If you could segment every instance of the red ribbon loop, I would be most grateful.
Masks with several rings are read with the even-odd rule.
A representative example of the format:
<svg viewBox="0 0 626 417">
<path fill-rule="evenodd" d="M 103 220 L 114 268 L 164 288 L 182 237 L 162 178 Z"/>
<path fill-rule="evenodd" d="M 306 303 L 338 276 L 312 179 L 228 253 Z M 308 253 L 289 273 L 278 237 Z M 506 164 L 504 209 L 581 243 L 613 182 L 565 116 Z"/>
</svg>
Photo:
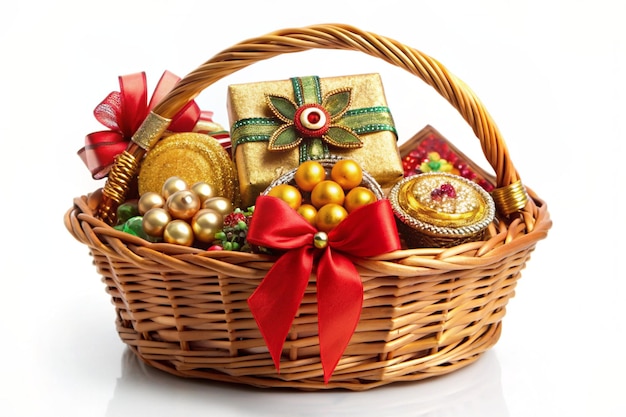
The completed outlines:
<svg viewBox="0 0 626 417">
<path fill-rule="evenodd" d="M 283 346 L 303 297 L 315 262 L 318 257 L 317 274 L 318 327 L 321 359 L 325 383 L 329 381 L 358 324 L 363 303 L 363 285 L 359 274 L 350 257 L 369 257 L 400 249 L 400 243 L 393 214 L 388 200 L 381 200 L 356 210 L 328 234 L 328 246 L 323 249 L 316 249 L 313 244 L 313 238 L 317 230 L 283 201 L 274 197 L 262 196 L 257 199 L 247 238 L 252 244 L 286 251 L 276 261 L 254 293 L 248 298 L 248 304 L 267 345 L 275 365 L 278 371 Z"/>
<path fill-rule="evenodd" d="M 94 179 L 100 179 L 106 177 L 117 155 L 126 149 L 130 140 L 153 108 L 176 84 L 181 79 L 169 71 L 165 71 L 157 84 L 149 103 L 148 98 L 146 76 L 144 72 L 127 75 L 119 77 L 120 92 L 111 92 L 94 110 L 94 116 L 102 124 L 110 130 L 94 132 L 87 135 L 85 139 L 85 146 L 78 151 L 79 156 L 90 171 Z M 179 132 L 192 131 L 199 120 L 211 121 L 212 113 L 201 111 L 195 101 L 191 101 L 174 116 L 168 128 L 171 132 Z"/>
</svg>

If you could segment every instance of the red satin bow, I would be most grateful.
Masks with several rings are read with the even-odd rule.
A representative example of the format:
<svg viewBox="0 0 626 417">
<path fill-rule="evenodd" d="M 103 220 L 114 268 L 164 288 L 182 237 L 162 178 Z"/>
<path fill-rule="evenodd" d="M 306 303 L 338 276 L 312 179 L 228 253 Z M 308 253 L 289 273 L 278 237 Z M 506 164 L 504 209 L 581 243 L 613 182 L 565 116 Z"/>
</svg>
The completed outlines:
<svg viewBox="0 0 626 417">
<path fill-rule="evenodd" d="M 312 241 L 317 230 L 295 211 L 280 199 L 268 196 L 261 196 L 257 199 L 247 238 L 249 242 L 256 245 L 286 250 L 277 260 L 248 301 L 251 311 L 264 338 L 278 371 L 283 346 L 305 292 L 314 264 L 317 258 L 317 294 L 320 353 L 325 383 L 329 380 L 356 328 L 360 317 L 363 299 L 363 285 L 359 274 L 349 257 L 369 257 L 400 249 L 400 243 L 393 214 L 388 200 L 381 200 L 355 210 L 328 234 L 328 246 L 323 249 L 316 249 Z"/>
<path fill-rule="evenodd" d="M 94 114 L 95 118 L 110 130 L 94 132 L 85 137 L 85 146 L 79 150 L 78 154 L 90 171 L 94 179 L 100 179 L 106 177 L 116 157 L 126 149 L 131 138 L 152 109 L 168 92 L 172 90 L 180 78 L 169 71 L 165 71 L 158 83 L 149 102 L 147 88 L 146 76 L 144 72 L 127 75 L 119 77 L 120 91 L 111 92 L 95 109 Z M 198 120 L 211 121 L 212 112 L 201 111 L 195 101 L 191 101 L 176 114 L 168 127 L 169 131 L 178 132 L 192 131 Z"/>
</svg>

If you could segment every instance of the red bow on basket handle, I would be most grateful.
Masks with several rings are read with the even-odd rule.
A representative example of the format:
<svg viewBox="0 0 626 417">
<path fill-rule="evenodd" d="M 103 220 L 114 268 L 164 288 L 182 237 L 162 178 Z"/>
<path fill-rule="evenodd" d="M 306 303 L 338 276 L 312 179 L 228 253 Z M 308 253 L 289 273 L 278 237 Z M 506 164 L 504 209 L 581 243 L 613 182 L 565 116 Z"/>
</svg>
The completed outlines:
<svg viewBox="0 0 626 417">
<path fill-rule="evenodd" d="M 278 371 L 283 346 L 304 295 L 315 261 L 317 261 L 317 294 L 320 353 L 325 383 L 329 381 L 356 328 L 360 317 L 363 299 L 363 285 L 359 274 L 350 257 L 370 257 L 400 249 L 400 243 L 393 214 L 388 200 L 384 199 L 355 210 L 328 234 L 325 246 L 313 243 L 318 231 L 286 203 L 276 197 L 261 196 L 257 199 L 247 238 L 252 244 L 286 251 L 276 261 L 254 293 L 248 298 L 248 303 Z"/>
<path fill-rule="evenodd" d="M 79 150 L 78 154 L 90 171 L 94 179 L 100 179 L 106 177 L 117 156 L 126 149 L 130 140 L 154 106 L 179 82 L 180 78 L 169 71 L 165 71 L 159 81 L 148 103 L 148 96 L 146 74 L 142 72 L 119 77 L 120 91 L 111 92 L 94 110 L 94 117 L 109 130 L 94 132 L 87 135 L 85 139 L 85 146 Z M 183 132 L 192 131 L 200 121 L 208 123 L 212 123 L 213 112 L 201 111 L 195 101 L 191 101 L 176 114 L 168 128 L 171 132 Z"/>
</svg>

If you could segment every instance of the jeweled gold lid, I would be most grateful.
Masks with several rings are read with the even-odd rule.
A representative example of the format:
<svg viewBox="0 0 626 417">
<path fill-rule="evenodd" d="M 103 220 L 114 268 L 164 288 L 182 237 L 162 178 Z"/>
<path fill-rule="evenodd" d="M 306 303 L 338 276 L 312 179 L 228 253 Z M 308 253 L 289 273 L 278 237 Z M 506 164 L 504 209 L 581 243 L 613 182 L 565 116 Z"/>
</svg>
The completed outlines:
<svg viewBox="0 0 626 417">
<path fill-rule="evenodd" d="M 391 189 L 389 196 L 394 212 L 401 222 L 419 232 L 426 233 L 432 236 L 451 237 L 466 237 L 474 235 L 482 231 L 493 221 L 495 214 L 495 206 L 492 198 L 482 187 L 460 176 L 447 173 L 431 172 L 404 178 Z"/>
</svg>

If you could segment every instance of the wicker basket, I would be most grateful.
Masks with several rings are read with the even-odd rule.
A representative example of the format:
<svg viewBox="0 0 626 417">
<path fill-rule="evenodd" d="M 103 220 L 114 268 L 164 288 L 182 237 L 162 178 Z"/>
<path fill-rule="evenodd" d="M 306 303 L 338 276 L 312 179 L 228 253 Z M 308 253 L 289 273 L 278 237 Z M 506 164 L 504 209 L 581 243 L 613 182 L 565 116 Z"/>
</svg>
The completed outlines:
<svg viewBox="0 0 626 417">
<path fill-rule="evenodd" d="M 167 120 L 205 88 L 225 76 L 258 61 L 281 54 L 318 48 L 360 51 L 401 67 L 428 83 L 458 110 L 479 138 L 484 154 L 496 173 L 497 188 L 493 195 L 502 213 L 489 228 L 486 240 L 443 249 L 431 248 L 398 251 L 373 259 L 355 260 L 364 285 L 364 302 L 359 324 L 330 381 L 325 385 L 320 362 L 316 323 L 315 278 L 311 277 L 305 296 L 284 347 L 280 373 L 277 372 L 246 302 L 274 262 L 267 255 L 222 251 L 208 251 L 160 243 L 151 243 L 114 229 L 104 220 L 111 204 L 100 200 L 98 192 L 76 198 L 64 219 L 67 228 L 76 239 L 88 247 L 117 312 L 117 329 L 122 340 L 147 364 L 175 375 L 269 387 L 364 390 L 398 381 L 418 380 L 454 371 L 469 364 L 498 341 L 505 309 L 527 260 L 539 240 L 547 236 L 551 223 L 545 203 L 531 191 L 522 187 L 503 140 L 492 119 L 469 88 L 435 60 L 414 49 L 393 40 L 344 25 L 320 25 L 303 28 L 283 30 L 242 42 L 220 53 L 189 74 L 152 112 Z M 121 176 L 111 171 L 103 199 L 110 200 L 107 188 Z M 114 170 L 126 162 L 119 160 Z"/>
</svg>

